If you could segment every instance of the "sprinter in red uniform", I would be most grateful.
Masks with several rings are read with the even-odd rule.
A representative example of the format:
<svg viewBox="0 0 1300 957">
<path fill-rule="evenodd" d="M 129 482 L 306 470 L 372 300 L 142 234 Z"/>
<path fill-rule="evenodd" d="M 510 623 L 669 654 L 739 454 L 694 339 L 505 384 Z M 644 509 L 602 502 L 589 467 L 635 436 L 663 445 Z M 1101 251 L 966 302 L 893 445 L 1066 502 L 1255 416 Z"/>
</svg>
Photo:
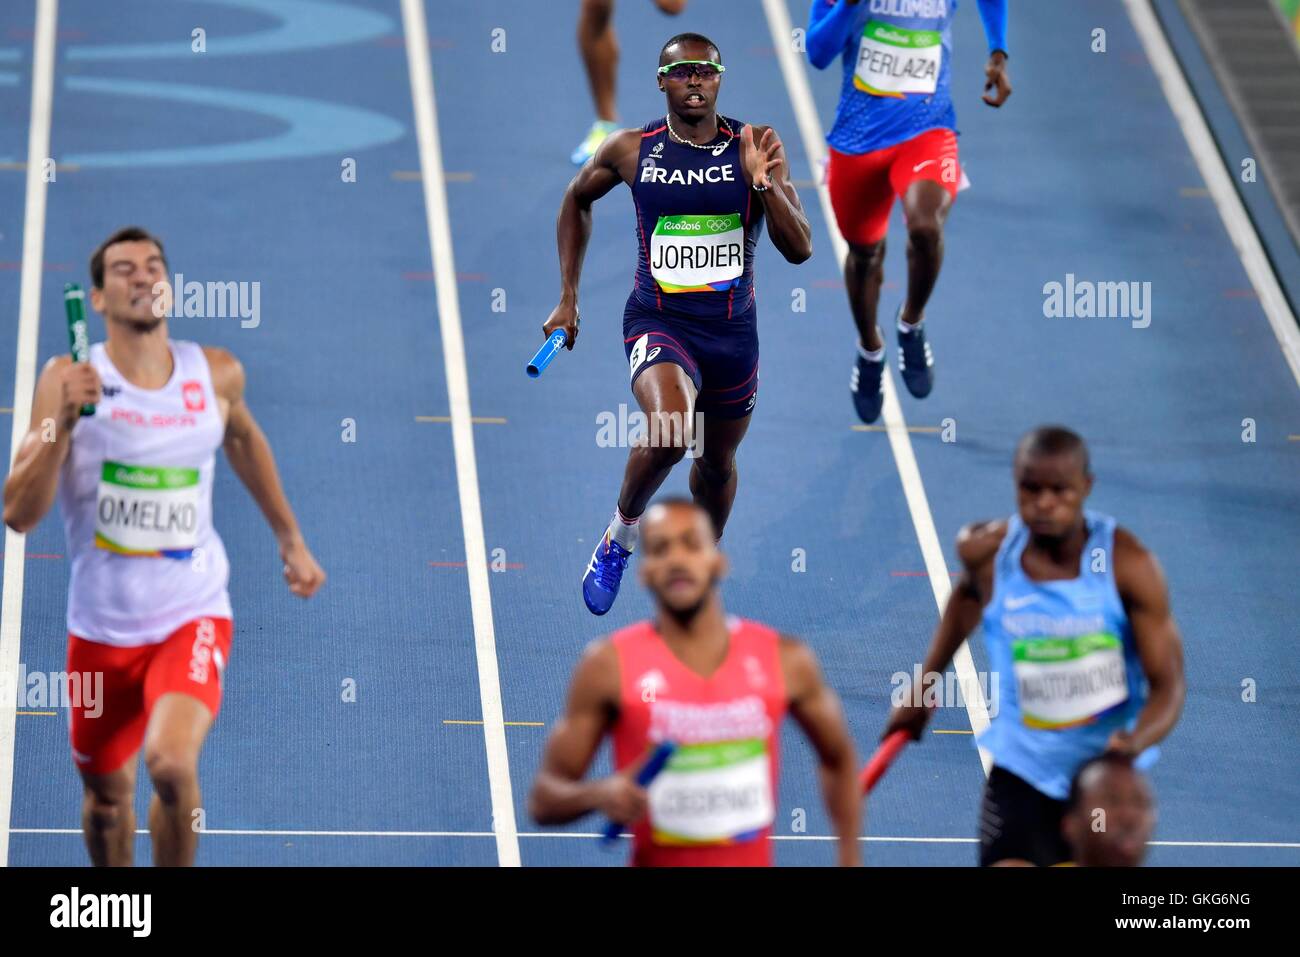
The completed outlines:
<svg viewBox="0 0 1300 957">
<path fill-rule="evenodd" d="M 780 724 L 787 712 L 801 725 L 819 757 L 822 793 L 838 840 L 838 864 L 859 864 L 859 802 L 854 749 L 835 693 L 822 680 L 815 657 L 804 644 L 756 622 L 727 616 L 718 585 L 727 568 L 707 511 L 687 499 L 667 499 L 649 508 L 642 524 L 643 555 L 638 574 L 655 599 L 656 618 L 628 627 L 590 646 L 573 676 L 566 712 L 553 728 L 529 800 L 529 813 L 542 825 L 564 824 L 593 811 L 633 828 L 632 864 L 640 866 L 771 866 L 771 836 L 777 820 L 788 820 L 777 808 Z M 666 767 L 647 788 L 638 787 L 635 777 L 651 750 L 665 740 L 678 746 Z M 613 736 L 616 772 L 604 779 L 584 780 L 605 734 Z"/>
</svg>

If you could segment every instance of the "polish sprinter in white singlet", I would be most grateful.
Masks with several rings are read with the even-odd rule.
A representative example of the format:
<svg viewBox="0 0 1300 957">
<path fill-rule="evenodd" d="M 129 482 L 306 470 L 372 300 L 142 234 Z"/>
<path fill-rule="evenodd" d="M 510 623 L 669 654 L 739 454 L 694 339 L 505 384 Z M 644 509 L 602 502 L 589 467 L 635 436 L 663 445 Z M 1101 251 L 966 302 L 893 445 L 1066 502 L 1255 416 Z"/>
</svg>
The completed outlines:
<svg viewBox="0 0 1300 957">
<path fill-rule="evenodd" d="M 201 806 L 197 768 L 201 749 L 219 709 L 223 672 L 230 658 L 232 627 L 226 552 L 212 522 L 212 485 L 218 446 L 260 507 L 278 542 L 286 580 L 292 593 L 307 599 L 323 585 L 325 574 L 307 547 L 281 485 L 270 446 L 243 399 L 245 376 L 241 364 L 226 350 L 169 338 L 166 316 L 172 296 L 163 244 L 143 228 L 127 227 L 111 235 L 91 256 L 91 304 L 105 319 L 106 341 L 91 346 L 89 361 L 78 363 L 66 355 L 52 357 L 38 378 L 29 426 L 4 485 L 4 522 L 20 534 L 35 528 L 58 498 L 65 529 L 71 574 L 68 602 L 68 673 L 102 673 L 103 693 L 94 711 L 72 707 L 70 724 L 72 755 L 84 782 L 83 831 L 92 862 L 99 866 L 131 865 L 134 856 L 136 768 L 141 747 L 154 792 L 148 815 L 155 865 L 191 865 L 197 850 L 196 812 Z"/>
</svg>

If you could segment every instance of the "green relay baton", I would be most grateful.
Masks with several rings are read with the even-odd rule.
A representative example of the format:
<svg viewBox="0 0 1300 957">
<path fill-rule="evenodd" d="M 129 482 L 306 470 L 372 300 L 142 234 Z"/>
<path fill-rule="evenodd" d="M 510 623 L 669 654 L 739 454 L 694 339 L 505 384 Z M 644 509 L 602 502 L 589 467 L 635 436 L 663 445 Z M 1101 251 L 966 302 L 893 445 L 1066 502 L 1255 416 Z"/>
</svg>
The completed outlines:
<svg viewBox="0 0 1300 957">
<path fill-rule="evenodd" d="M 71 355 L 74 362 L 89 362 L 89 341 L 85 307 L 85 292 L 78 283 L 66 283 L 64 289 L 64 301 L 69 333 Z M 84 417 L 94 415 L 95 407 L 92 403 L 81 407 L 80 415 Z"/>
</svg>

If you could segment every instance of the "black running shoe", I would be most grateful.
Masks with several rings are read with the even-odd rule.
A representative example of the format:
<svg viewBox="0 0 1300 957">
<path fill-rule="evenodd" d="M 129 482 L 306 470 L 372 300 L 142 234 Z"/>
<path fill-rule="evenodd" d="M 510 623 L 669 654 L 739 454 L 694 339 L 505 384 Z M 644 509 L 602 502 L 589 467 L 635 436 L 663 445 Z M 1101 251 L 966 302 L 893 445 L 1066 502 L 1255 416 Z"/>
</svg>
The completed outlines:
<svg viewBox="0 0 1300 957">
<path fill-rule="evenodd" d="M 907 332 L 898 329 L 899 363 L 899 371 L 909 392 L 916 398 L 923 398 L 929 395 L 934 385 L 933 356 L 923 327 L 919 326 Z M 900 305 L 899 316 L 903 309 Z"/>
<path fill-rule="evenodd" d="M 875 422 L 880 416 L 884 398 L 883 375 L 886 363 L 884 354 L 877 362 L 866 359 L 859 348 L 856 353 L 854 366 L 851 373 L 850 387 L 855 410 L 862 421 L 868 424 Z"/>
</svg>

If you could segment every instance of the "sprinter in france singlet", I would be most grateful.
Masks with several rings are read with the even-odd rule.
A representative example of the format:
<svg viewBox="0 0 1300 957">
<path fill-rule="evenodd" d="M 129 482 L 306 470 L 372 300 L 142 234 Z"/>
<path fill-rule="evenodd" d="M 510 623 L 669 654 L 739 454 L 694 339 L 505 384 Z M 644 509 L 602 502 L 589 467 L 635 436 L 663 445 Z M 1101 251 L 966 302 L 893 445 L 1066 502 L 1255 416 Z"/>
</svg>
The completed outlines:
<svg viewBox="0 0 1300 957">
<path fill-rule="evenodd" d="M 632 383 L 645 370 L 663 361 L 680 364 L 697 388 L 696 410 L 711 417 L 740 418 L 753 411 L 758 387 L 758 334 L 753 282 L 753 254 L 764 223 L 760 199 L 747 184 L 740 158 L 740 121 L 718 115 L 718 137 L 703 149 L 672 138 L 664 117 L 644 125 L 637 174 L 631 188 L 635 206 L 638 258 L 633 289 L 624 312 L 624 340 Z"/>
<path fill-rule="evenodd" d="M 638 259 L 633 299 L 649 310 L 691 319 L 731 318 L 747 311 L 753 304 L 753 255 L 762 227 L 762 208 L 745 180 L 737 137 L 743 125 L 740 121 L 718 115 L 719 136 L 703 149 L 671 138 L 666 120 L 662 117 L 644 125 L 637 176 L 631 188 L 637 216 Z"/>
</svg>

